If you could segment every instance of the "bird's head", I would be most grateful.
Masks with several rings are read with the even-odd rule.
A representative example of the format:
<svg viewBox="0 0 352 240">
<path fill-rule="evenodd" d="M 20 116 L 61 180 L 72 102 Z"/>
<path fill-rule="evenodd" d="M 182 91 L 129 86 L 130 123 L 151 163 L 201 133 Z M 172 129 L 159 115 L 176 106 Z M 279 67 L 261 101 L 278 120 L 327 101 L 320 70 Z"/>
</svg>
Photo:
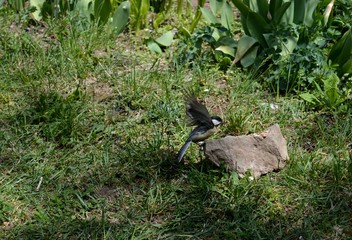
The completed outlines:
<svg viewBox="0 0 352 240">
<path fill-rule="evenodd" d="M 223 123 L 223 121 L 220 117 L 216 116 L 212 116 L 211 118 L 212 122 L 213 123 L 215 127 L 217 127 Z"/>
</svg>

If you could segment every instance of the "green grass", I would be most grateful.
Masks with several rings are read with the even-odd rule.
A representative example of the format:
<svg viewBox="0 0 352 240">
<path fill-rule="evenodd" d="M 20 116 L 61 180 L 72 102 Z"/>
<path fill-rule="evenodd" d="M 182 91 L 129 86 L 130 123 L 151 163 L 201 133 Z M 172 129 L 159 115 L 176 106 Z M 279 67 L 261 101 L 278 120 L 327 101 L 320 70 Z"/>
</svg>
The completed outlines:
<svg viewBox="0 0 352 240">
<path fill-rule="evenodd" d="M 275 98 L 245 72 L 240 70 L 224 73 L 214 67 L 187 69 L 169 67 L 167 60 L 150 54 L 142 45 L 141 41 L 131 36 L 116 39 L 108 33 L 99 33 L 93 29 L 80 29 L 67 19 L 26 30 L 3 14 L 0 17 L 0 51 L 1 71 L 0 82 L 0 239 L 348 239 L 352 238 L 352 122 L 350 113 L 338 113 L 328 114 L 306 111 L 301 100 L 294 96 Z M 186 154 L 186 165 L 177 167 L 174 163 L 177 152 L 190 131 L 184 124 L 183 87 L 194 89 L 207 104 L 213 113 L 219 114 L 226 122 L 217 136 L 246 134 L 261 131 L 278 122 L 288 142 L 290 161 L 281 172 L 269 174 L 253 181 L 248 178 L 239 179 L 235 173 L 229 173 L 200 159 L 197 146 L 193 145 Z M 272 111 L 268 104 L 276 102 L 279 111 Z M 39 191 L 35 190 L 43 177 Z"/>
</svg>

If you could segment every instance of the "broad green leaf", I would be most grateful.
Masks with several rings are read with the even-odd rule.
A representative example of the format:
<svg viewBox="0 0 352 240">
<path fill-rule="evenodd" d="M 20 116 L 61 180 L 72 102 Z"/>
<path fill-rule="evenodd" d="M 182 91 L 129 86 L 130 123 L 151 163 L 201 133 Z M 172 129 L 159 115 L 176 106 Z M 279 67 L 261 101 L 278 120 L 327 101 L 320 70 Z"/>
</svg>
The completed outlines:
<svg viewBox="0 0 352 240">
<path fill-rule="evenodd" d="M 208 9 L 206 8 L 200 8 L 201 11 L 203 16 L 209 25 L 210 24 L 215 24 L 219 22 L 215 15 Z"/>
<path fill-rule="evenodd" d="M 329 55 L 328 59 L 330 59 L 331 60 L 333 64 L 337 64 L 344 69 L 343 72 L 347 71 L 348 72 L 350 68 L 349 63 L 352 59 L 352 36 L 351 29 L 349 29 L 342 37 L 332 48 Z M 345 66 L 343 65 L 348 64 Z"/>
<path fill-rule="evenodd" d="M 258 9 L 258 13 L 266 20 L 270 20 L 268 18 L 269 9 L 269 5 L 268 1 L 258 0 L 256 0 Z"/>
<path fill-rule="evenodd" d="M 117 35 L 121 33 L 123 31 L 129 20 L 130 10 L 130 3 L 129 1 L 125 1 L 121 3 L 115 12 L 113 18 L 113 22 L 112 20 L 111 26 L 116 30 L 117 34 Z"/>
<path fill-rule="evenodd" d="M 248 67 L 252 65 L 257 57 L 257 52 L 259 48 L 259 46 L 255 46 L 250 49 L 249 50 L 240 61 L 242 66 L 244 67 Z"/>
<path fill-rule="evenodd" d="M 112 6 L 110 0 L 101 0 L 99 1 L 95 1 L 94 4 L 94 17 L 97 21 L 98 20 L 99 25 L 104 25 L 108 20 L 110 16 L 112 10 Z"/>
<path fill-rule="evenodd" d="M 12 5 L 10 6 L 13 7 L 15 11 L 19 11 L 23 10 L 24 6 L 24 0 L 13 0 L 8 2 Z M 0 2 L 0 7 L 2 4 L 0 0 Z"/>
<path fill-rule="evenodd" d="M 218 29 L 216 27 L 213 31 L 212 36 L 216 42 L 217 41 L 220 39 L 221 35 Z"/>
<path fill-rule="evenodd" d="M 299 95 L 302 99 L 310 103 L 315 105 L 317 104 L 321 104 L 321 100 L 320 102 L 317 97 L 314 95 L 310 93 L 303 93 Z"/>
<path fill-rule="evenodd" d="M 158 2 L 162 3 L 160 5 L 162 6 L 161 11 L 165 13 L 165 15 L 169 13 L 171 9 L 172 1 L 170 0 L 167 1 L 165 0 L 161 1 Z M 184 10 L 184 1 L 182 0 L 177 0 L 176 3 L 177 7 L 176 9 L 176 13 L 178 17 L 181 17 L 182 13 L 183 8 Z M 156 3 L 156 1 L 151 1 L 152 5 Z M 160 14 L 160 9 L 159 12 Z M 189 3 L 185 3 L 187 4 Z M 186 6 L 187 9 L 187 5 Z"/>
<path fill-rule="evenodd" d="M 264 18 L 257 13 L 253 12 L 250 12 L 248 15 L 247 21 L 247 25 L 250 35 L 251 36 L 255 38 L 263 47 L 268 47 L 268 45 L 265 39 L 263 34 L 267 33 L 269 28 L 271 28 L 269 26 L 264 19 Z"/>
<path fill-rule="evenodd" d="M 215 16 L 218 12 L 217 5 L 218 1 L 216 0 L 209 0 L 210 9 Z"/>
<path fill-rule="evenodd" d="M 323 80 L 324 87 L 324 91 L 326 96 L 326 100 L 328 104 L 332 107 L 335 105 L 339 97 L 338 88 L 339 79 L 336 74 L 331 74 L 329 77 Z"/>
<path fill-rule="evenodd" d="M 270 0 L 269 3 L 269 11 L 272 17 L 273 17 L 273 19 L 276 14 L 278 10 L 283 4 L 283 0 Z"/>
<path fill-rule="evenodd" d="M 319 84 L 315 81 L 312 82 L 314 83 L 316 88 L 321 95 L 324 95 L 324 92 L 321 88 Z"/>
<path fill-rule="evenodd" d="M 223 5 L 223 7 L 221 13 L 221 25 L 230 30 L 232 30 L 232 25 L 234 21 L 234 14 L 230 5 L 226 2 Z"/>
<path fill-rule="evenodd" d="M 237 43 L 233 38 L 225 36 L 221 37 L 219 40 L 218 38 L 217 44 L 222 45 L 229 46 L 233 48 L 237 47 Z"/>
<path fill-rule="evenodd" d="M 162 51 L 160 47 L 154 40 L 150 39 L 147 41 L 147 45 L 150 51 L 155 52 L 161 54 L 162 54 Z"/>
<path fill-rule="evenodd" d="M 282 19 L 288 8 L 290 7 L 291 3 L 292 2 L 286 2 L 284 3 L 276 9 L 275 10 L 274 14 L 273 19 L 275 23 L 276 24 L 280 24 L 282 21 Z"/>
<path fill-rule="evenodd" d="M 147 20 L 148 13 L 150 6 L 150 1 L 148 0 L 131 0 L 131 13 L 133 13 L 136 33 L 138 33 L 141 28 L 146 24 Z"/>
<path fill-rule="evenodd" d="M 341 39 L 337 42 L 336 47 L 338 48 L 334 49 L 335 48 L 333 46 L 333 49 L 338 51 L 335 53 L 335 57 L 334 62 L 340 64 L 344 63 L 347 59 L 351 57 L 351 40 L 349 36 L 345 33 Z"/>
<path fill-rule="evenodd" d="M 339 58 L 339 64 L 341 65 L 348 61 L 352 59 L 352 33 L 350 28 L 344 35 L 345 37 L 342 49 L 340 50 L 342 51 Z"/>
<path fill-rule="evenodd" d="M 250 1 L 245 1 L 245 4 L 254 12 L 259 13 L 259 8 L 257 0 L 248 0 Z"/>
<path fill-rule="evenodd" d="M 194 30 L 202 16 L 202 12 L 201 12 L 200 8 L 204 6 L 205 2 L 205 0 L 198 0 L 198 4 L 196 12 L 189 28 L 189 32 L 192 33 L 193 33 Z"/>
<path fill-rule="evenodd" d="M 149 0 L 140 0 L 141 4 L 140 5 L 140 10 L 141 14 L 143 14 L 145 16 L 148 14 L 150 6 Z"/>
<path fill-rule="evenodd" d="M 46 0 L 30 0 L 30 6 L 32 6 L 36 8 L 36 9 L 32 14 L 33 18 L 38 21 L 41 20 L 42 16 L 41 11 L 43 5 L 45 1 Z"/>
<path fill-rule="evenodd" d="M 89 20 L 90 20 L 90 16 L 93 12 L 92 13 L 92 8 L 89 7 L 92 3 L 93 0 L 78 0 L 75 6 L 75 10 L 79 11 L 80 15 L 84 17 Z"/>
<path fill-rule="evenodd" d="M 241 13 L 242 14 L 246 15 L 251 11 L 249 7 L 244 4 L 241 0 L 232 0 L 232 2 Z"/>
<path fill-rule="evenodd" d="M 191 38 L 191 34 L 185 27 L 181 26 L 179 29 L 179 30 L 182 34 L 184 36 L 189 38 L 190 36 Z"/>
<path fill-rule="evenodd" d="M 245 35 L 238 41 L 236 56 L 234 60 L 234 64 L 235 64 L 243 58 L 243 57 L 249 50 L 251 48 L 257 43 L 257 40 L 249 36 Z"/>
<path fill-rule="evenodd" d="M 302 24 L 304 22 L 306 10 L 306 0 L 295 0 L 293 1 L 294 11 L 293 22 L 296 24 Z"/>
<path fill-rule="evenodd" d="M 249 12 L 251 12 L 251 11 L 248 6 L 247 6 L 240 0 L 232 0 L 232 2 L 240 12 L 241 14 L 241 21 L 242 27 L 246 35 L 250 35 L 250 33 L 247 26 L 247 21 Z"/>
<path fill-rule="evenodd" d="M 339 83 L 339 79 L 337 75 L 335 74 L 330 74 L 327 78 L 323 80 L 324 86 L 324 90 L 333 89 L 337 89 L 338 83 Z"/>
<path fill-rule="evenodd" d="M 167 47 L 170 46 L 173 40 L 173 35 L 172 31 L 169 31 L 165 33 L 161 36 L 155 40 L 159 45 Z"/>
<path fill-rule="evenodd" d="M 243 30 L 246 35 L 250 35 L 250 33 L 248 29 L 247 24 L 248 15 L 241 14 L 241 23 Z"/>
<path fill-rule="evenodd" d="M 295 48 L 296 48 L 297 44 L 298 38 L 290 37 L 286 37 L 285 41 L 283 41 L 281 49 L 282 49 L 281 55 L 284 56 L 285 56 L 292 53 Z"/>
<path fill-rule="evenodd" d="M 342 37 L 341 39 L 340 39 L 335 43 L 330 51 L 328 58 L 329 59 L 331 60 L 333 64 L 337 64 L 339 62 L 339 58 L 340 58 L 343 52 L 342 52 L 345 42 L 347 38 L 346 32 Z"/>
<path fill-rule="evenodd" d="M 327 26 L 329 22 L 330 23 L 331 23 L 333 16 L 331 13 L 332 13 L 332 11 L 334 4 L 335 0 L 331 0 L 329 4 L 327 6 L 324 12 L 323 17 L 324 17 L 323 20 L 324 26 Z M 330 24 L 329 25 L 330 27 Z"/>
<path fill-rule="evenodd" d="M 183 7 L 184 3 L 184 1 L 182 0 L 177 0 L 177 10 L 176 10 L 178 17 L 181 17 Z M 164 11 L 168 13 L 171 8 L 171 6 L 167 6 L 169 7 L 166 9 L 168 10 Z M 169 5 L 171 5 L 172 2 L 170 0 Z M 162 2 L 165 4 L 166 1 Z"/>
<path fill-rule="evenodd" d="M 352 57 L 344 64 L 343 65 L 341 71 L 342 69 L 342 73 L 347 73 L 351 74 L 352 72 Z"/>
<path fill-rule="evenodd" d="M 318 4 L 321 1 L 319 0 L 308 0 L 306 4 L 306 10 L 305 14 L 304 23 L 306 26 L 311 27 L 313 25 L 314 21 L 313 16 L 314 18 L 314 13 Z"/>
<path fill-rule="evenodd" d="M 161 12 L 157 14 L 153 22 L 153 27 L 154 29 L 158 29 L 159 25 L 164 21 L 166 17 L 165 12 Z"/>
<path fill-rule="evenodd" d="M 223 45 L 218 47 L 215 50 L 223 52 L 225 54 L 229 55 L 233 57 L 235 56 L 235 51 L 233 47 Z"/>
<path fill-rule="evenodd" d="M 294 17 L 294 13 L 295 7 L 294 9 L 294 4 L 291 3 L 287 8 L 285 12 L 284 13 L 281 18 L 280 23 L 291 24 L 293 24 Z"/>
<path fill-rule="evenodd" d="M 210 4 L 210 8 L 213 14 L 216 15 L 220 13 L 222 11 L 223 7 L 223 6 L 225 2 L 224 0 L 210 0 L 209 3 Z"/>
</svg>

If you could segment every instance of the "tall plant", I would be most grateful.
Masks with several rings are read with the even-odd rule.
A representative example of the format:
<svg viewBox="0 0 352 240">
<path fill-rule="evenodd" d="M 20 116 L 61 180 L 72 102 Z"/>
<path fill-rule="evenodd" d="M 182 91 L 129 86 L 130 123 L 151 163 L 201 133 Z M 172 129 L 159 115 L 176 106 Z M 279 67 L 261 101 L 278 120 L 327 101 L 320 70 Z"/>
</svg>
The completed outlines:
<svg viewBox="0 0 352 240">
<path fill-rule="evenodd" d="M 64 15 L 71 11 L 75 11 L 79 12 L 81 16 L 87 20 L 92 23 L 96 23 L 100 26 L 107 25 L 112 29 L 114 29 L 117 34 L 121 33 L 129 21 L 130 11 L 131 6 L 129 1 L 121 2 L 115 9 L 109 0 L 79 0 L 75 1 L 65 0 L 58 1 L 58 0 L 53 1 L 51 0 L 30 0 L 30 6 L 35 8 L 35 10 L 32 14 L 33 18 L 38 21 L 43 20 L 49 17 L 53 17 L 57 18 L 61 15 Z"/>
<path fill-rule="evenodd" d="M 350 28 L 349 30 L 345 32 L 341 38 L 332 48 L 329 54 L 329 59 L 332 63 L 333 64 L 337 65 L 337 68 L 339 75 L 350 74 L 352 74 L 352 33 Z"/>
<path fill-rule="evenodd" d="M 132 24 L 137 34 L 138 34 L 139 31 L 147 26 L 148 20 L 148 15 L 150 7 L 150 1 L 148 0 L 131 0 L 131 6 Z"/>
<path fill-rule="evenodd" d="M 308 28 L 313 26 L 314 22 L 320 20 L 316 16 L 316 10 L 320 0 L 294 0 L 290 1 L 278 0 L 265 1 L 257 0 L 248 0 L 244 1 L 238 0 L 232 0 L 232 3 L 237 7 L 241 14 L 241 22 L 245 35 L 239 40 L 237 54 L 234 63 L 240 62 L 246 66 L 252 65 L 256 59 L 253 56 L 254 49 L 257 49 L 258 45 L 263 49 L 274 49 L 276 53 L 280 53 L 281 56 L 285 56 L 293 52 L 297 44 L 300 37 L 299 26 L 308 27 Z M 282 26 L 287 26 L 290 31 L 282 31 L 282 36 L 278 30 L 282 30 Z"/>
</svg>

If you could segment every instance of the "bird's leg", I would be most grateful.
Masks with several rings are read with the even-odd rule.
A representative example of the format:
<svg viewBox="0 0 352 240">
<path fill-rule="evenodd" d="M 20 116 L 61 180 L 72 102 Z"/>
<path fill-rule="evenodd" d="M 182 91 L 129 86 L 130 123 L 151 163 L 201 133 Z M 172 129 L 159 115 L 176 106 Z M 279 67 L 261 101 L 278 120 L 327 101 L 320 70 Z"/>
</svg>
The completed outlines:
<svg viewBox="0 0 352 240">
<path fill-rule="evenodd" d="M 201 142 L 197 142 L 197 144 L 199 147 L 199 155 L 201 161 L 202 159 L 202 152 L 201 154 L 202 150 L 204 153 L 204 148 L 205 142 L 203 141 L 199 141 Z"/>
</svg>

